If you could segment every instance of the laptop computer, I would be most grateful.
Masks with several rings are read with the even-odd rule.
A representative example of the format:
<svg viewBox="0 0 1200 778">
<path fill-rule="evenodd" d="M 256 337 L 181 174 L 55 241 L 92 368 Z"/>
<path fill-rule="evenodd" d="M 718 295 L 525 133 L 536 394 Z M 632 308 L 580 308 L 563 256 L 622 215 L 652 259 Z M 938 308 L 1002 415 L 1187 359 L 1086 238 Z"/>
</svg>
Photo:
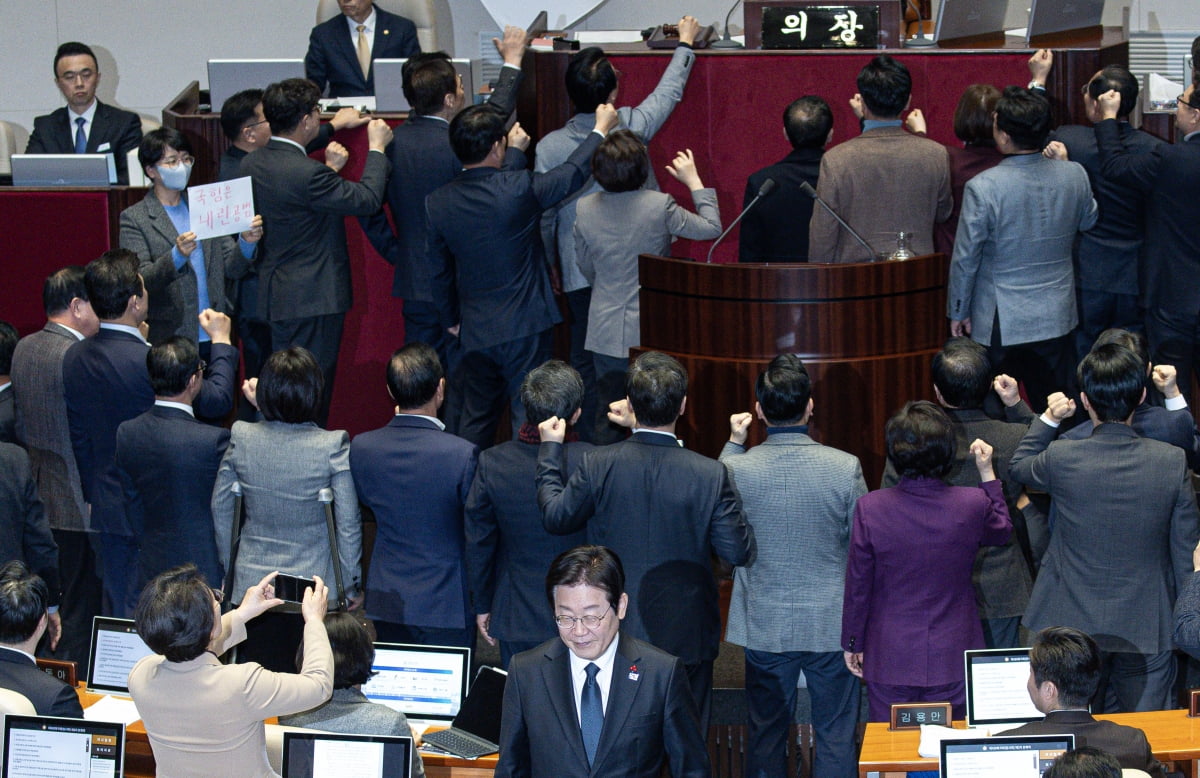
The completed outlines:
<svg viewBox="0 0 1200 778">
<path fill-rule="evenodd" d="M 423 742 L 461 758 L 472 759 L 498 751 L 500 734 L 504 690 L 507 673 L 500 669 L 482 665 L 458 714 L 449 729 L 427 732 L 423 736 Z"/>
<path fill-rule="evenodd" d="M 110 154 L 98 153 L 94 154 L 12 154 L 11 159 L 13 186 L 31 186 L 108 187 L 110 183 L 108 159 Z"/>
<path fill-rule="evenodd" d="M 290 78 L 305 78 L 304 63 L 302 59 L 209 59 L 207 65 L 211 112 L 219 112 L 227 99 L 238 92 L 253 88 L 265 89 L 268 85 Z"/>
<path fill-rule="evenodd" d="M 411 110 L 411 106 L 403 93 L 402 69 L 408 58 L 378 59 L 373 62 L 375 82 L 375 110 L 379 112 L 407 112 Z M 449 60 L 462 81 L 467 106 L 474 102 L 475 90 L 471 59 L 455 58 Z"/>
<path fill-rule="evenodd" d="M 1102 21 L 1105 0 L 1032 0 L 1026 34 L 1026 42 L 1028 46 L 1036 37 L 1054 33 L 1100 26 Z"/>
<path fill-rule="evenodd" d="M 96 616 L 93 621 L 87 681 L 87 690 L 97 693 L 129 696 L 128 683 L 129 672 L 140 658 L 155 653 L 145 644 L 137 633 L 133 620 L 110 617 Z"/>
<path fill-rule="evenodd" d="M 1030 675 L 1029 648 L 969 650 L 964 652 L 966 687 L 966 719 L 968 726 L 995 725 L 1010 725 L 1014 727 L 1027 722 L 1041 720 L 1044 716 L 1034 705 L 1029 695 L 1027 683 Z"/>
<path fill-rule="evenodd" d="M 1010 736 L 942 740 L 940 744 L 939 778 L 1040 778 L 1059 756 L 1075 747 L 1075 737 L 1069 733 L 1048 735 Z"/>
<path fill-rule="evenodd" d="M 311 731 L 284 731 L 283 736 L 282 778 L 342 778 L 349 775 L 358 778 L 411 778 L 413 739 L 405 736 L 354 735 Z"/>
<path fill-rule="evenodd" d="M 44 775 L 59 778 L 95 778 L 99 776 L 119 776 L 123 774 L 125 728 L 123 724 L 66 718 L 18 715 L 4 716 L 4 744 L 1 774 L 4 778 L 39 778 Z"/>
<path fill-rule="evenodd" d="M 362 686 L 361 691 L 370 701 L 382 704 L 405 714 L 412 726 L 421 727 L 433 724 L 447 727 L 459 712 L 468 690 L 471 653 L 470 648 L 382 643 L 375 643 L 375 657 L 372 667 L 373 676 Z"/>
<path fill-rule="evenodd" d="M 981 2 L 977 0 L 942 0 L 938 4 L 937 22 L 935 28 L 934 39 L 939 42 L 992 34 L 1000 35 L 1004 32 L 1007 3 L 999 2 Z"/>
</svg>

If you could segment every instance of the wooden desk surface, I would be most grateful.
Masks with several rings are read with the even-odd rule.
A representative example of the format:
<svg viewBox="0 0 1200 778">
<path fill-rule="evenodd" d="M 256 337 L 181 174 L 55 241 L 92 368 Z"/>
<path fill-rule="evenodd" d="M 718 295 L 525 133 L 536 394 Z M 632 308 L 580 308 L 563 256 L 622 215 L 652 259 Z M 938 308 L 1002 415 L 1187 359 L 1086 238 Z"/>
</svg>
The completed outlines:
<svg viewBox="0 0 1200 778">
<path fill-rule="evenodd" d="M 492 778 L 497 760 L 497 755 L 484 756 L 477 760 L 465 760 L 454 757 L 421 753 L 427 778 Z M 155 766 L 153 756 L 143 722 L 139 720 L 126 727 L 126 739 L 125 777 L 130 778 L 155 778 Z M 87 692 L 82 683 L 76 689 L 82 706 L 86 708 L 100 700 L 103 695 Z M 269 719 L 267 723 L 276 723 L 276 719 Z"/>
<path fill-rule="evenodd" d="M 1153 712 L 1097 715 L 1097 718 L 1139 728 L 1145 732 L 1155 757 L 1161 761 L 1178 762 L 1185 775 L 1193 775 L 1192 761 L 1200 757 L 1200 718 L 1188 718 L 1186 709 Z M 865 777 L 868 772 L 895 773 L 938 769 L 938 758 L 923 758 L 917 752 L 920 737 L 919 730 L 889 731 L 887 723 L 868 723 L 859 760 L 859 775 Z M 965 729 L 965 722 L 954 722 L 954 727 Z"/>
</svg>

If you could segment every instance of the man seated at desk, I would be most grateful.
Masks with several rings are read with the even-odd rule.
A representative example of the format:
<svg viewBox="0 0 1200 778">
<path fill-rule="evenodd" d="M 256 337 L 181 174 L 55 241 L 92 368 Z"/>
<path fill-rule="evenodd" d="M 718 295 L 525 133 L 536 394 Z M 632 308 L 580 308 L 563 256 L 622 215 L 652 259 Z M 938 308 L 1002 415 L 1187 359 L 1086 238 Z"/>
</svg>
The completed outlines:
<svg viewBox="0 0 1200 778">
<path fill-rule="evenodd" d="M 1153 756 L 1145 734 L 1139 729 L 1093 718 L 1089 711 L 1089 701 L 1098 689 L 1101 671 L 1101 658 L 1097 643 L 1087 633 L 1068 627 L 1048 627 L 1039 632 L 1030 651 L 1030 678 L 1028 686 L 1030 696 L 1036 708 L 1047 715 L 1042 721 L 1030 723 L 1004 733 L 1011 736 L 1039 734 L 1073 734 L 1078 747 L 1091 746 L 1115 756 L 1123 768 L 1144 770 L 1152 776 L 1164 776 L 1163 766 Z"/>
<path fill-rule="evenodd" d="M 420 52 L 415 25 L 409 20 L 374 7 L 371 0 L 337 0 L 341 14 L 313 28 L 305 61 L 306 76 L 325 93 L 327 84 L 329 97 L 347 97 L 375 95 L 373 64 L 374 59 L 408 58 Z"/>
<path fill-rule="evenodd" d="M 33 653 L 44 634 L 49 630 L 55 642 L 62 627 L 57 615 L 48 612 L 51 595 L 46 582 L 27 568 L 24 563 L 14 560 L 0 567 L 0 688 L 14 691 L 27 697 L 34 706 L 38 715 L 82 718 L 82 709 L 75 690 L 37 668 Z"/>
<path fill-rule="evenodd" d="M 47 115 L 36 118 L 26 149 L 27 154 L 105 153 L 114 157 L 118 185 L 129 184 L 126 156 L 129 151 L 137 148 L 142 138 L 141 119 L 137 114 L 104 104 L 96 99 L 96 91 L 101 76 L 95 54 L 89 46 L 78 42 L 65 42 L 58 47 L 54 61 L 55 83 L 66 99 L 67 105 Z"/>
</svg>

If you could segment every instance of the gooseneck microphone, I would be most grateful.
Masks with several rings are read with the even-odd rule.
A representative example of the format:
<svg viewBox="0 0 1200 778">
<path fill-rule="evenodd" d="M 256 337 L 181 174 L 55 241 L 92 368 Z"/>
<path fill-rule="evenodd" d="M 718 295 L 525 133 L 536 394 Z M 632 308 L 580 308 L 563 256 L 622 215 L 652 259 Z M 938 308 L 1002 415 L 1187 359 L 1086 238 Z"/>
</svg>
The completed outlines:
<svg viewBox="0 0 1200 778">
<path fill-rule="evenodd" d="M 759 200 L 772 192 L 776 187 L 776 182 L 772 179 L 768 178 L 762 183 L 754 197 L 741 212 L 717 239 L 712 244 L 706 258 L 706 263 L 711 263 L 714 250 L 729 233 Z"/>
<path fill-rule="evenodd" d="M 813 199 L 818 203 L 846 230 L 869 252 L 869 257 L 868 261 L 874 261 L 876 257 L 876 251 L 865 239 L 844 220 L 819 196 L 814 188 L 807 182 L 802 182 L 801 187 L 802 191 Z"/>
<path fill-rule="evenodd" d="M 926 21 L 922 16 L 920 5 L 912 0 L 907 0 L 907 4 L 915 10 L 917 15 L 917 25 L 918 29 L 917 36 L 903 39 L 903 47 L 908 48 L 929 48 L 936 46 L 936 41 L 931 37 L 927 37 L 924 31 L 924 22 Z M 900 23 L 904 24 L 903 15 Z"/>
<path fill-rule="evenodd" d="M 710 44 L 710 48 L 717 49 L 741 49 L 746 47 L 742 44 L 732 40 L 729 24 L 732 13 L 743 0 L 735 0 L 725 19 L 723 34 L 722 38 Z"/>
</svg>

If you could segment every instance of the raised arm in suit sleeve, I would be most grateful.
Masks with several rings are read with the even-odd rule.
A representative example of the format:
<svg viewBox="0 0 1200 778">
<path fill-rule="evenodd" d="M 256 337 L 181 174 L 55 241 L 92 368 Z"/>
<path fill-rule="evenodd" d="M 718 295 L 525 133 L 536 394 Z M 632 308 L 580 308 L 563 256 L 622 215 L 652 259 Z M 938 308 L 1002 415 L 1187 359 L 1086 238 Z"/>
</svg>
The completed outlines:
<svg viewBox="0 0 1200 778">
<path fill-rule="evenodd" d="M 521 686 L 522 673 L 510 670 L 505 685 L 503 701 L 499 754 L 494 773 L 495 778 L 529 778 L 532 774 L 528 724 L 525 717 Z"/>
<path fill-rule="evenodd" d="M 1009 472 L 1015 480 L 1027 486 L 1046 491 L 1050 490 L 1052 477 L 1054 469 L 1048 460 L 1048 448 L 1055 438 L 1058 430 L 1038 418 L 1034 420 L 1013 455 L 1009 467 Z"/>
<path fill-rule="evenodd" d="M 465 561 L 469 588 L 474 614 L 491 613 L 495 589 L 495 563 L 500 534 L 495 508 L 486 485 L 489 456 L 482 456 L 479 460 L 471 487 L 466 500 L 464 513 L 465 549 Z"/>
<path fill-rule="evenodd" d="M 201 389 L 193 404 L 197 417 L 209 419 L 218 419 L 224 417 L 233 407 L 236 379 L 238 352 L 237 348 L 228 344 L 213 343 L 211 347 L 210 363 L 206 369 Z"/>
<path fill-rule="evenodd" d="M 669 194 L 666 212 L 668 230 L 671 235 L 693 240 L 710 240 L 719 236 L 722 230 L 716 190 L 711 187 L 690 192 L 697 212 L 693 213 L 682 207 Z"/>
<path fill-rule="evenodd" d="M 733 566 L 750 567 L 756 556 L 755 536 L 752 528 L 746 520 L 740 498 L 735 490 L 728 470 L 724 465 L 719 468 L 720 482 L 719 493 L 709 525 L 708 538 L 713 550 L 720 559 Z"/>
<path fill-rule="evenodd" d="M 980 542 L 984 546 L 995 546 L 1004 545 L 1009 540 L 1012 530 L 1012 525 L 1005 498 L 1002 482 L 998 479 L 982 482 L 980 486 L 988 500 L 988 511 Z"/>
<path fill-rule="evenodd" d="M 1175 603 L 1174 615 L 1175 623 L 1173 640 L 1179 648 L 1194 657 L 1200 658 L 1200 573 L 1194 573 L 1187 577 Z"/>
<path fill-rule="evenodd" d="M 620 109 L 621 118 L 625 126 L 647 142 L 659 131 L 683 97 L 683 93 L 696 57 L 692 48 L 688 46 L 680 46 L 675 49 L 672 57 L 654 90 L 636 107 Z"/>
<path fill-rule="evenodd" d="M 332 693 L 334 664 L 327 632 L 321 620 L 305 622 L 303 637 L 303 663 L 299 673 L 276 673 L 255 665 L 245 683 L 244 704 L 246 710 L 257 713 L 257 717 L 262 719 L 295 713 L 313 708 L 330 699 Z"/>
<path fill-rule="evenodd" d="M 515 110 L 517 94 L 523 79 L 523 73 L 520 68 L 508 66 L 501 66 L 497 82 L 488 101 L 490 105 L 494 106 L 502 111 L 507 117 Z"/>
<path fill-rule="evenodd" d="M 1103 177 L 1135 189 L 1144 195 L 1150 193 L 1154 188 L 1165 163 L 1163 150 L 1169 148 L 1166 144 L 1157 145 L 1150 153 L 1133 153 L 1127 150 L 1121 139 L 1119 123 L 1114 119 L 1105 119 L 1093 126 L 1099 150 Z"/>
<path fill-rule="evenodd" d="M 313 211 L 353 216 L 368 216 L 379 210 L 383 202 L 390 162 L 384 153 L 368 151 L 361 182 L 348 181 L 327 167 L 320 165 L 309 180 L 308 194 Z"/>
<path fill-rule="evenodd" d="M 541 208 L 549 208 L 583 186 L 590 175 L 590 165 L 592 156 L 602 139 L 599 133 L 591 132 L 588 136 L 571 154 L 564 163 L 542 174 L 532 174 L 532 190 Z"/>
<path fill-rule="evenodd" d="M 554 534 L 569 534 L 583 528 L 595 511 L 595 499 L 586 472 L 587 456 L 564 483 L 564 473 L 566 461 L 566 449 L 563 444 L 554 442 L 541 442 L 538 453 L 537 482 L 538 505 L 541 510 L 545 529 Z"/>
<path fill-rule="evenodd" d="M 982 259 L 983 248 L 994 230 L 994 214 L 984 194 L 980 191 L 976 181 L 972 179 L 965 187 L 950 269 L 947 293 L 947 317 L 953 320 L 962 320 L 970 317 L 976 279 Z"/>
<path fill-rule="evenodd" d="M 334 510 L 338 548 L 342 571 L 342 583 L 347 596 L 352 596 L 361 590 L 362 523 L 358 500 L 349 463 L 349 436 L 342 431 L 339 446 L 330 453 L 331 485 L 334 495 Z"/>
</svg>

